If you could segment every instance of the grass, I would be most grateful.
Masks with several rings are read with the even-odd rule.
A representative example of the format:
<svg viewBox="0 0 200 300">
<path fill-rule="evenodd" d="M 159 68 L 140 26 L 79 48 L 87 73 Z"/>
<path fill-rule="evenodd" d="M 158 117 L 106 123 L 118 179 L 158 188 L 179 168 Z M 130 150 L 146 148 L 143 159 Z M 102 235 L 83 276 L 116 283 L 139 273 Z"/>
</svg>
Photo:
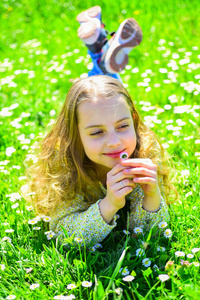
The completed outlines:
<svg viewBox="0 0 200 300">
<path fill-rule="evenodd" d="M 200 295 L 199 275 L 200 251 L 194 252 L 199 246 L 199 217 L 199 160 L 200 156 L 199 143 L 199 112 L 200 70 L 199 40 L 200 6 L 197 0 L 190 1 L 186 0 L 150 1 L 110 3 L 106 1 L 101 1 L 103 20 L 110 31 L 116 30 L 122 20 L 132 16 L 139 22 L 143 31 L 143 40 L 140 46 L 130 53 L 129 64 L 121 76 L 125 85 L 132 95 L 142 117 L 157 134 L 173 159 L 176 169 L 176 185 L 180 197 L 170 208 L 171 222 L 163 229 L 153 228 L 151 232 L 138 235 L 134 238 L 121 232 L 111 234 L 102 244 L 103 247 L 95 250 L 78 247 L 69 238 L 69 247 L 65 248 L 48 235 L 48 222 L 40 221 L 34 225 L 29 224 L 34 217 L 34 211 L 25 203 L 20 194 L 20 187 L 26 182 L 24 162 L 31 158 L 29 153 L 37 136 L 43 136 L 59 112 L 66 94 L 74 79 L 87 72 L 90 64 L 86 48 L 76 36 L 78 24 L 75 20 L 77 13 L 86 8 L 95 5 L 94 1 L 83 2 L 78 0 L 73 1 L 20 1 L 2 0 L 0 6 L 0 100 L 0 200 L 0 234 L 0 299 L 61 299 L 64 294 L 63 299 L 70 299 L 70 294 L 79 299 L 199 299 Z M 169 227 L 173 236 L 167 239 L 162 233 Z M 129 273 L 133 276 L 134 280 L 127 282 L 122 279 Z M 141 247 L 146 255 L 138 257 L 135 252 Z M 152 264 L 148 267 L 141 262 L 148 257 Z M 169 279 L 163 282 L 158 278 L 162 274 L 168 275 Z M 76 284 L 75 289 L 69 289 L 69 284 Z M 194 257 L 190 258 L 185 255 L 192 254 L 192 249 Z M 154 234 L 159 231 L 159 236 Z"/>
</svg>

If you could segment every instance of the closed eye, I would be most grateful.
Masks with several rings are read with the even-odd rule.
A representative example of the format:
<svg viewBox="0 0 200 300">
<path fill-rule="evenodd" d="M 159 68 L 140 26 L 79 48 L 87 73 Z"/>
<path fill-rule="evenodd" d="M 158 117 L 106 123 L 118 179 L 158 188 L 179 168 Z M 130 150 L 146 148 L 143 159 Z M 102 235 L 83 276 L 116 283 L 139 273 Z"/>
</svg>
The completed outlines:
<svg viewBox="0 0 200 300">
<path fill-rule="evenodd" d="M 128 124 L 124 124 L 120 126 L 119 125 L 118 129 L 125 129 L 129 127 L 129 125 Z"/>
<path fill-rule="evenodd" d="M 98 135 L 103 134 L 103 131 L 101 130 L 97 130 L 99 131 L 96 131 L 92 133 L 90 133 L 90 136 L 94 136 Z"/>
</svg>

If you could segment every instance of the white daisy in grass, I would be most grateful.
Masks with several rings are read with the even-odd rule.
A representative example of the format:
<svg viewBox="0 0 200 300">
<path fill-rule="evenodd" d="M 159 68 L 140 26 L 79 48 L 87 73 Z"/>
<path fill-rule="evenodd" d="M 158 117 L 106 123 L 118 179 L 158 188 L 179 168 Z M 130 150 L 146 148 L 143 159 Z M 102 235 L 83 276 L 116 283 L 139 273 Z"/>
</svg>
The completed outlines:
<svg viewBox="0 0 200 300">
<path fill-rule="evenodd" d="M 74 240 L 75 242 L 82 243 L 83 241 L 84 240 L 78 237 L 75 237 Z"/>
<path fill-rule="evenodd" d="M 199 267 L 200 265 L 200 263 L 196 262 L 192 262 L 192 263 L 195 267 Z"/>
<path fill-rule="evenodd" d="M 189 257 L 190 259 L 194 257 L 194 255 L 192 254 L 188 254 L 186 255 L 188 259 Z"/>
<path fill-rule="evenodd" d="M 172 231 L 170 229 L 166 229 L 163 234 L 166 238 L 168 238 L 172 237 Z"/>
<path fill-rule="evenodd" d="M 50 222 L 51 221 L 51 217 L 47 216 L 43 216 L 42 219 L 44 222 Z"/>
<path fill-rule="evenodd" d="M 91 287 L 92 286 L 92 282 L 86 281 L 84 281 L 80 284 L 84 287 Z"/>
<path fill-rule="evenodd" d="M 40 284 L 39 286 L 39 283 L 35 283 L 31 285 L 30 284 L 30 289 L 33 290 L 37 288 L 39 288 Z"/>
<path fill-rule="evenodd" d="M 55 235 L 56 234 L 52 231 L 49 231 L 47 235 L 46 235 L 48 240 L 52 239 Z"/>
<path fill-rule="evenodd" d="M 16 299 L 16 296 L 14 295 L 10 295 L 5 298 L 7 299 Z"/>
<path fill-rule="evenodd" d="M 62 300 L 71 300 L 76 298 L 75 295 L 71 294 L 67 296 L 63 296 Z"/>
<path fill-rule="evenodd" d="M 135 277 L 131 275 L 127 275 L 129 276 L 125 276 L 123 279 L 122 277 L 123 281 L 128 282 L 130 282 L 134 280 L 135 278 Z"/>
<path fill-rule="evenodd" d="M 193 248 L 191 251 L 193 254 L 199 251 L 200 249 L 200 248 Z"/>
<path fill-rule="evenodd" d="M 74 284 L 68 284 L 67 287 L 67 289 L 71 290 L 72 289 L 76 288 L 78 287 Z"/>
<path fill-rule="evenodd" d="M 140 257 L 144 255 L 145 253 L 143 249 L 142 248 L 138 248 L 136 251 L 136 256 L 139 256 Z"/>
<path fill-rule="evenodd" d="M 138 234 L 143 233 L 143 229 L 140 227 L 136 227 L 133 229 L 134 233 Z"/>
<path fill-rule="evenodd" d="M 4 236 L 6 237 L 3 237 L 1 241 L 3 242 L 7 242 L 11 243 L 12 241 L 10 237 Z"/>
<path fill-rule="evenodd" d="M 116 288 L 115 291 L 115 293 L 118 295 L 122 294 L 123 290 L 123 289 L 119 287 L 120 288 Z"/>
<path fill-rule="evenodd" d="M 38 221 L 35 217 L 35 219 L 32 219 L 28 220 L 28 224 L 33 225 L 38 223 Z"/>
<path fill-rule="evenodd" d="M 27 274 L 31 273 L 33 270 L 33 268 L 29 267 L 30 268 L 26 268 L 25 270 Z"/>
<path fill-rule="evenodd" d="M 129 275 L 130 274 L 130 270 L 129 272 L 128 268 L 120 268 L 119 273 L 120 273 L 124 276 Z"/>
<path fill-rule="evenodd" d="M 125 230 L 123 230 L 123 232 L 125 235 L 129 235 L 131 233 L 129 231 Z"/>
<path fill-rule="evenodd" d="M 165 252 L 164 251 L 166 250 L 165 247 L 159 246 L 157 247 L 157 251 Z"/>
<path fill-rule="evenodd" d="M 63 299 L 64 296 L 62 295 L 57 295 L 53 297 L 55 298 L 54 299 L 60 300 Z"/>
<path fill-rule="evenodd" d="M 34 207 L 32 206 L 26 206 L 26 210 L 30 211 L 34 210 Z"/>
<path fill-rule="evenodd" d="M 5 264 L 0 264 L 0 268 L 3 272 L 4 271 L 6 267 Z"/>
<path fill-rule="evenodd" d="M 31 229 L 36 230 L 40 230 L 42 228 L 40 227 L 34 227 Z"/>
<path fill-rule="evenodd" d="M 166 274 L 160 274 L 158 277 L 162 282 L 167 281 L 170 277 Z"/>
<path fill-rule="evenodd" d="M 142 262 L 143 266 L 148 267 L 151 265 L 151 262 L 149 258 L 146 258 L 142 260 Z"/>
<path fill-rule="evenodd" d="M 6 229 L 5 232 L 8 233 L 13 233 L 15 231 L 12 229 Z"/>
<path fill-rule="evenodd" d="M 185 257 L 185 253 L 182 251 L 176 251 L 175 254 L 175 256 L 180 257 Z"/>
<path fill-rule="evenodd" d="M 164 228 L 168 225 L 167 222 L 160 222 L 158 225 L 159 228 Z"/>
</svg>

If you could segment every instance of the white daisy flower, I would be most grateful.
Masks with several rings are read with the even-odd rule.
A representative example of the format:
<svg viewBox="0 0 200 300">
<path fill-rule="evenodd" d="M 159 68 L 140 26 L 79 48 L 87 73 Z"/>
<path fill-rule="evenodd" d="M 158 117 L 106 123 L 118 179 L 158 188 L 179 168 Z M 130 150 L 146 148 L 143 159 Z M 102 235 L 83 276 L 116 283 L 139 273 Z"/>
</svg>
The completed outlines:
<svg viewBox="0 0 200 300">
<path fill-rule="evenodd" d="M 31 229 L 36 230 L 40 230 L 42 228 L 40 227 L 34 227 Z"/>
<path fill-rule="evenodd" d="M 74 284 L 68 284 L 67 286 L 67 290 L 68 289 L 70 290 L 75 288 L 78 287 Z"/>
<path fill-rule="evenodd" d="M 125 235 L 129 235 L 131 233 L 129 231 L 125 230 L 123 230 L 123 232 Z"/>
<path fill-rule="evenodd" d="M 34 225 L 34 224 L 38 223 L 38 220 L 36 219 L 31 219 L 33 220 L 28 220 L 28 224 Z"/>
<path fill-rule="evenodd" d="M 129 272 L 128 268 L 122 269 L 124 268 L 120 268 L 119 273 L 120 273 L 124 276 L 125 276 L 130 274 L 130 270 Z"/>
<path fill-rule="evenodd" d="M 144 255 L 145 253 L 143 249 L 142 248 L 138 248 L 136 251 L 136 256 L 140 256 L 139 257 Z"/>
<path fill-rule="evenodd" d="M 129 282 L 134 280 L 136 278 L 134 276 L 128 275 L 129 276 L 125 276 L 123 279 L 122 277 L 123 281 Z"/>
<path fill-rule="evenodd" d="M 15 231 L 12 229 L 6 229 L 5 232 L 7 233 L 11 233 Z"/>
<path fill-rule="evenodd" d="M 33 290 L 39 287 L 39 284 L 37 283 L 33 283 L 35 284 L 30 285 L 30 289 Z"/>
<path fill-rule="evenodd" d="M 11 243 L 12 242 L 11 238 L 10 238 L 6 236 L 4 237 L 3 237 L 1 241 L 4 242 L 4 241 L 7 242 Z"/>
<path fill-rule="evenodd" d="M 51 217 L 47 216 L 43 216 L 42 218 L 44 222 L 50 222 L 51 221 Z"/>
<path fill-rule="evenodd" d="M 163 282 L 169 279 L 170 277 L 166 274 L 161 274 L 157 277 Z"/>
<path fill-rule="evenodd" d="M 187 254 L 187 256 L 186 254 L 187 258 L 193 258 L 195 256 L 192 254 Z"/>
<path fill-rule="evenodd" d="M 193 254 L 199 251 L 200 249 L 200 248 L 194 248 L 191 250 Z"/>
<path fill-rule="evenodd" d="M 48 240 L 52 239 L 54 237 L 55 233 L 52 231 L 51 231 L 46 235 Z"/>
<path fill-rule="evenodd" d="M 192 263 L 195 267 L 199 267 L 200 265 L 200 263 L 196 262 L 192 262 Z"/>
<path fill-rule="evenodd" d="M 87 281 L 83 281 L 82 284 L 83 287 L 91 287 L 92 286 L 92 282 Z"/>
<path fill-rule="evenodd" d="M 165 247 L 159 246 L 157 247 L 157 251 L 159 251 L 163 252 L 167 249 Z"/>
<path fill-rule="evenodd" d="M 168 225 L 167 222 L 160 222 L 158 225 L 159 228 L 164 228 Z"/>
<path fill-rule="evenodd" d="M 4 264 L 0 264 L 0 268 L 3 272 L 5 270 L 6 266 Z"/>
<path fill-rule="evenodd" d="M 175 254 L 177 257 L 185 257 L 185 253 L 181 251 L 176 251 Z"/>
<path fill-rule="evenodd" d="M 140 227 L 136 227 L 133 229 L 134 233 L 138 234 L 143 233 L 143 229 Z"/>
<path fill-rule="evenodd" d="M 7 299 L 16 299 L 16 296 L 14 295 L 10 295 L 5 298 Z"/>
<path fill-rule="evenodd" d="M 170 229 L 166 229 L 163 234 L 166 238 L 170 238 L 172 235 L 172 231 Z"/>
<path fill-rule="evenodd" d="M 27 274 L 32 272 L 33 270 L 33 268 L 29 267 L 30 268 L 26 268 L 25 270 Z"/>
<path fill-rule="evenodd" d="M 115 291 L 116 294 L 119 295 L 123 292 L 123 289 L 119 287 L 120 288 L 116 288 Z"/>
<path fill-rule="evenodd" d="M 83 239 L 79 238 L 80 237 L 76 237 L 75 236 L 74 241 L 79 243 L 83 242 Z"/>
<path fill-rule="evenodd" d="M 150 262 L 149 258 L 146 258 L 142 260 L 142 264 L 146 267 L 149 267 L 151 264 L 151 260 Z"/>
</svg>

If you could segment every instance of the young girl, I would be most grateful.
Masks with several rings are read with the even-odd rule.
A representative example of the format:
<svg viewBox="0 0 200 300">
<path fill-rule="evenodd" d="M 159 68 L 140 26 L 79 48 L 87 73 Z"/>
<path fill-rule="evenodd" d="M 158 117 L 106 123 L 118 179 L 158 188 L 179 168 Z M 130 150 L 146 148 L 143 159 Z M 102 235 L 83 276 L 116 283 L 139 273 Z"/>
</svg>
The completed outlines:
<svg viewBox="0 0 200 300">
<path fill-rule="evenodd" d="M 123 225 L 125 229 L 129 228 L 130 231 L 139 226 L 149 229 L 157 222 L 168 220 L 168 209 L 166 204 L 170 187 L 168 176 L 169 172 L 164 162 L 163 148 L 156 138 L 154 133 L 145 126 L 140 118 L 129 94 L 120 81 L 109 76 L 103 75 L 97 75 L 75 82 L 69 91 L 62 109 L 53 128 L 43 141 L 37 164 L 30 169 L 31 179 L 30 188 L 35 194 L 32 200 L 38 213 L 51 216 L 50 229 L 63 239 L 65 234 L 83 239 L 86 244 L 101 242 L 118 224 L 119 220 L 117 215 L 122 215 L 124 207 L 128 207 L 127 218 Z M 127 155 L 127 159 L 121 158 Z"/>
</svg>

